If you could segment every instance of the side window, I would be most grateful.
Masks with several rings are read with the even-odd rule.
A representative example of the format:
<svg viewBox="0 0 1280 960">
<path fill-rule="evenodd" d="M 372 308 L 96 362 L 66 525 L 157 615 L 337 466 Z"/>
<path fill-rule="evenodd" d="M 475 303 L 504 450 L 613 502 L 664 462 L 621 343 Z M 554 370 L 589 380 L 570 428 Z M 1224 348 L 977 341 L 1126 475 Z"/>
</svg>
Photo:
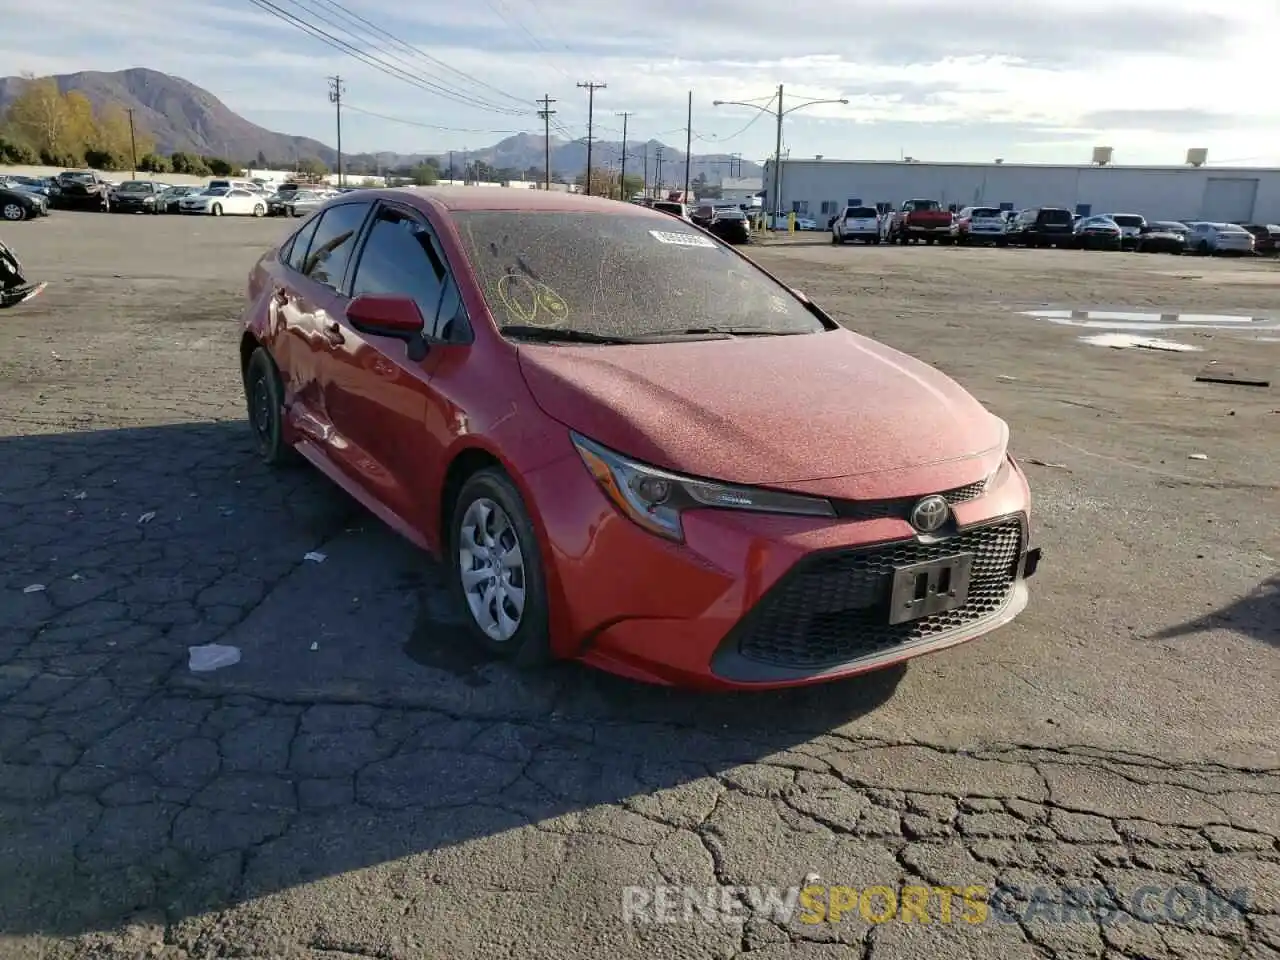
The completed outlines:
<svg viewBox="0 0 1280 960">
<path fill-rule="evenodd" d="M 355 248 L 356 239 L 368 211 L 368 204 L 352 203 L 331 207 L 322 214 L 308 251 L 300 269 L 305 275 L 336 290 L 341 288 L 349 261 Z"/>
<path fill-rule="evenodd" d="M 451 325 L 456 318 L 460 326 L 465 324 L 459 292 L 432 231 L 417 218 L 389 207 L 379 211 L 360 256 L 352 286 L 352 295 L 377 294 L 407 296 L 416 302 L 425 320 L 427 332 L 445 339 L 455 339 L 463 331 Z M 444 327 L 437 329 L 437 318 L 442 318 Z"/>
<path fill-rule="evenodd" d="M 321 217 L 317 216 L 304 225 L 295 235 L 287 251 L 282 251 L 282 258 L 292 269 L 302 272 L 309 246 L 318 226 Z"/>
</svg>

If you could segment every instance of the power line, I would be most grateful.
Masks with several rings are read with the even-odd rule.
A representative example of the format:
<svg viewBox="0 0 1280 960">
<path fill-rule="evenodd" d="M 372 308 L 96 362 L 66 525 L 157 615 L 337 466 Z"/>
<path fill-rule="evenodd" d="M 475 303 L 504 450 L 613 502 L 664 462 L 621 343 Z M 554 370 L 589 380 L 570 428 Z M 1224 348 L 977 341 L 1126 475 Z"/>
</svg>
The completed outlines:
<svg viewBox="0 0 1280 960">
<path fill-rule="evenodd" d="M 705 142 L 714 142 L 721 143 L 736 139 L 744 134 L 766 114 L 762 112 L 755 114 L 753 118 L 737 131 L 727 136 L 719 137 L 712 135 L 706 136 L 695 133 L 694 137 L 699 140 Z"/>
<path fill-rule="evenodd" d="M 363 25 L 367 30 L 393 44 L 414 57 L 433 64 L 465 81 L 486 88 L 494 93 L 515 103 L 524 104 L 522 99 L 457 68 L 406 42 L 370 21 L 366 18 L 350 10 L 336 0 L 318 0 L 322 3 L 336 10 L 347 19 Z"/>
<path fill-rule="evenodd" d="M 500 108 L 460 93 L 453 91 L 387 63 L 275 4 L 272 0 L 248 0 L 254 5 L 286 23 L 299 29 L 328 46 L 350 56 L 373 69 L 423 90 L 461 104 L 508 115 L 519 115 L 528 111 Z"/>
<path fill-rule="evenodd" d="M 591 195 L 592 153 L 594 138 L 593 133 L 594 111 L 594 95 L 597 89 L 607 89 L 607 84 L 592 81 L 576 83 L 578 87 L 588 90 L 588 114 L 586 143 L 587 149 L 585 187 L 587 197 Z"/>
<path fill-rule="evenodd" d="M 439 125 L 392 116 L 353 106 L 344 100 L 343 105 L 344 110 L 388 122 L 425 129 L 448 132 L 505 135 L 512 135 L 527 132 L 527 130 L 509 129 L 493 129 L 461 128 Z"/>
</svg>

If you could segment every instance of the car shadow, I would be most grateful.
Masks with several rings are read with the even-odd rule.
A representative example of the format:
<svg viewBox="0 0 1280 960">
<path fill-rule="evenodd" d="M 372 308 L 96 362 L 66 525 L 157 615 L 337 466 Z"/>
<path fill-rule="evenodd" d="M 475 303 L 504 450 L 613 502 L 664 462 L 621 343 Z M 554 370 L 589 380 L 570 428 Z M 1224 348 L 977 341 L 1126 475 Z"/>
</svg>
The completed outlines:
<svg viewBox="0 0 1280 960">
<path fill-rule="evenodd" d="M 805 690 L 713 695 L 640 685 L 565 663 L 531 673 L 488 661 L 463 642 L 455 615 L 442 603 L 439 572 L 309 467 L 273 473 L 259 463 L 242 422 L 216 422 L 0 439 L 0 530 L 7 556 L 0 580 L 0 935 L 66 936 L 109 930 L 141 917 L 169 925 L 352 871 L 392 864 L 465 884 L 503 834 L 524 830 L 545 839 L 548 823 L 606 808 L 695 830 L 732 769 L 757 764 L 782 777 L 825 768 L 804 751 L 806 744 L 874 711 L 893 696 L 905 667 Z M 188 669 L 188 646 L 233 640 L 243 652 L 243 662 L 198 677 Z M 345 621 L 334 618 L 353 581 L 384 591 Z M 278 632 L 291 624 L 302 629 L 299 640 Z M 837 780 L 823 789 L 854 791 Z"/>
<path fill-rule="evenodd" d="M 1263 581 L 1247 595 L 1231 604 L 1198 618 L 1161 631 L 1154 635 L 1154 639 L 1173 639 L 1213 629 L 1228 629 L 1245 634 L 1258 641 L 1274 647 L 1280 647 L 1280 574 Z"/>
</svg>

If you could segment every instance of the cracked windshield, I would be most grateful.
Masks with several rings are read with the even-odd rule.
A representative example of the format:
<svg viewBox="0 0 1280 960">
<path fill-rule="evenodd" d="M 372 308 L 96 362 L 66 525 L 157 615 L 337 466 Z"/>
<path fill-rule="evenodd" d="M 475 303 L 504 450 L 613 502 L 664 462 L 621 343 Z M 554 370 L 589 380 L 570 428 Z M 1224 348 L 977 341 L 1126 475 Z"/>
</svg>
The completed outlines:
<svg viewBox="0 0 1280 960">
<path fill-rule="evenodd" d="M 411 8 L 364 0 L 109 0 L 84 11 L 0 2 L 0 960 L 1280 960 L 1280 129 L 1266 79 L 1280 25 L 1275 3 L 884 0 L 880 3 L 612 8 L 563 0 Z"/>
</svg>

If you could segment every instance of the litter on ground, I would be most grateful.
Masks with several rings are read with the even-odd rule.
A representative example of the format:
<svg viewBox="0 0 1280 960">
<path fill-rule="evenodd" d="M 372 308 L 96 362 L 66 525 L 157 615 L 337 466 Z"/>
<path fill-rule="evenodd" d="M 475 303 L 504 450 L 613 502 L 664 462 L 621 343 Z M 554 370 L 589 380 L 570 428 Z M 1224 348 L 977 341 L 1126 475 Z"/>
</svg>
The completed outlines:
<svg viewBox="0 0 1280 960">
<path fill-rule="evenodd" d="M 1197 352 L 1200 348 L 1163 339 L 1120 333 L 1103 333 L 1079 338 L 1084 342 L 1094 345 L 1120 349 L 1134 348 L 1173 352 Z"/>
<path fill-rule="evenodd" d="M 209 672 L 238 663 L 241 658 L 241 653 L 238 647 L 216 644 L 189 647 L 189 669 L 193 672 Z"/>
</svg>

